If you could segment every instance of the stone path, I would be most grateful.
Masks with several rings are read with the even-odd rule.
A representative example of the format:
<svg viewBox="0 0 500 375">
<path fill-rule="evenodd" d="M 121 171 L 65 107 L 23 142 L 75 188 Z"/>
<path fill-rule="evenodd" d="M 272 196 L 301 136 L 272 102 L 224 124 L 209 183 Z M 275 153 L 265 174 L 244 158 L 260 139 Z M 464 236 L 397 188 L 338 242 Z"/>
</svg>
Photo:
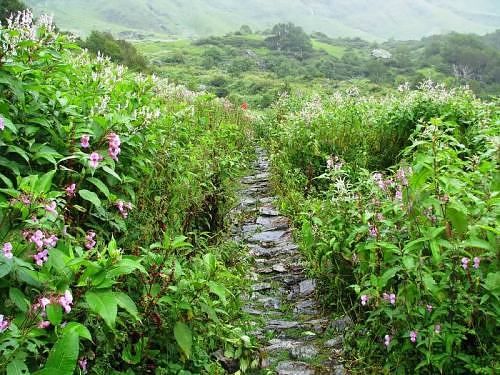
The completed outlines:
<svg viewBox="0 0 500 375">
<path fill-rule="evenodd" d="M 255 262 L 249 276 L 252 281 L 252 293 L 247 299 L 245 311 L 255 318 L 254 334 L 259 340 L 262 346 L 262 373 L 284 375 L 345 374 L 345 370 L 339 361 L 342 353 L 342 330 L 346 327 L 348 320 L 330 321 L 322 316 L 315 299 L 316 282 L 306 277 L 298 247 L 292 240 L 289 220 L 278 212 L 274 204 L 275 198 L 270 196 L 269 171 L 269 163 L 263 150 L 257 149 L 257 160 L 252 174 L 242 179 L 242 186 L 240 204 L 236 211 L 238 217 L 237 224 L 232 228 L 236 240 L 246 243 Z"/>
</svg>

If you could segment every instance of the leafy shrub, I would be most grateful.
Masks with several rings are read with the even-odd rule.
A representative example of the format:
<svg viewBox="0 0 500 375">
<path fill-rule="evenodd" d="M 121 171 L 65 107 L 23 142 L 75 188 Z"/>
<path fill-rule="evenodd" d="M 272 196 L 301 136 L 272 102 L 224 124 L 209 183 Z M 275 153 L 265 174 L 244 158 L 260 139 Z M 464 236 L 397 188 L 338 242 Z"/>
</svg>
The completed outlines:
<svg viewBox="0 0 500 375">
<path fill-rule="evenodd" d="M 478 102 L 468 91 L 449 91 L 428 85 L 420 92 L 406 92 L 380 99 L 346 96 L 323 101 L 318 97 L 305 101 L 295 97 L 283 98 L 271 114 L 274 124 L 270 129 L 262 126 L 260 133 L 273 139 L 271 149 L 278 189 L 282 196 L 282 207 L 294 216 L 302 249 L 309 262 L 311 271 L 320 279 L 330 306 L 350 314 L 356 323 L 348 343 L 352 348 L 353 367 L 372 372 L 399 373 L 491 373 L 498 369 L 496 334 L 499 298 L 498 243 L 498 137 L 499 125 L 498 112 L 492 104 Z"/>
<path fill-rule="evenodd" d="M 0 373 L 72 374 L 78 368 L 96 373 L 147 372 L 174 373 L 222 372 L 221 368 L 209 355 L 217 349 L 224 349 L 240 360 L 242 368 L 248 367 L 252 343 L 238 326 L 237 294 L 243 285 L 234 269 L 229 273 L 226 266 L 241 254 L 234 246 L 218 247 L 213 237 L 223 226 L 223 217 L 229 206 L 234 177 L 245 167 L 247 156 L 246 115 L 209 95 L 200 95 L 152 76 L 137 75 L 101 56 L 93 58 L 64 36 L 55 33 L 49 18 L 41 17 L 34 23 L 30 12 L 24 12 L 7 28 L 1 28 L 0 97 L 0 296 L 4 302 L 0 308 Z M 210 231 L 210 236 L 200 236 L 199 231 Z"/>
</svg>

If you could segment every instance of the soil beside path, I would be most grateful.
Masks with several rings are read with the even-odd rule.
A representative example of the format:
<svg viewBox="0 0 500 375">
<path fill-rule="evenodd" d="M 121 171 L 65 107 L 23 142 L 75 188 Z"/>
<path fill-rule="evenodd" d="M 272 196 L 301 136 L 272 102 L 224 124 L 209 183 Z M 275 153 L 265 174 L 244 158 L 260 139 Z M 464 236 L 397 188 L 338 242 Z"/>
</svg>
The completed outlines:
<svg viewBox="0 0 500 375">
<path fill-rule="evenodd" d="M 252 173 L 241 181 L 243 186 L 240 192 L 240 204 L 236 210 L 240 220 L 232 229 L 237 241 L 246 244 L 254 261 L 254 265 L 248 276 L 252 279 L 252 292 L 246 302 L 245 311 L 255 318 L 255 327 L 254 334 L 262 344 L 263 373 L 274 373 L 282 375 L 347 374 L 341 362 L 342 352 L 343 332 L 349 324 L 349 319 L 331 320 L 323 316 L 315 299 L 316 291 L 316 280 L 307 278 L 299 250 L 292 238 L 289 220 L 280 214 L 274 205 L 275 197 L 270 196 L 269 163 L 265 153 L 262 149 L 257 149 L 257 158 Z"/>
</svg>

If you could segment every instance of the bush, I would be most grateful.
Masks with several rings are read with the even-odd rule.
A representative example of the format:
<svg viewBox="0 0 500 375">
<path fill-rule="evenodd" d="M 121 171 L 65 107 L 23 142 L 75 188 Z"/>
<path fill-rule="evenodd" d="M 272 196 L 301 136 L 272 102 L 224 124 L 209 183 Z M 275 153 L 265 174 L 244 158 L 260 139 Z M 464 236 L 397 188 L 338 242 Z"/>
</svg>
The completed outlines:
<svg viewBox="0 0 500 375">
<path fill-rule="evenodd" d="M 379 99 L 345 95 L 323 100 L 318 96 L 305 101 L 296 97 L 283 97 L 271 114 L 272 127 L 259 130 L 271 140 L 272 159 L 282 207 L 294 217 L 302 250 L 309 261 L 311 272 L 320 280 L 330 306 L 351 316 L 356 323 L 347 342 L 351 349 L 352 366 L 363 371 L 391 373 L 491 373 L 498 369 L 495 329 L 499 318 L 498 226 L 498 141 L 495 137 L 499 130 L 498 112 L 492 111 L 492 105 L 478 101 L 467 91 L 450 91 L 427 84 L 418 92 L 406 91 Z"/>
<path fill-rule="evenodd" d="M 147 372 L 172 373 L 223 372 L 209 355 L 218 348 L 232 351 L 244 370 L 253 344 L 239 327 L 238 292 L 244 286 L 233 263 L 237 258 L 243 267 L 245 263 L 238 248 L 232 245 L 217 246 L 214 234 L 222 228 L 232 194 L 233 180 L 247 164 L 247 145 L 246 118 L 241 112 L 209 95 L 201 95 L 154 77 L 134 74 L 102 57 L 92 57 L 62 35 L 55 33 L 49 19 L 43 16 L 33 25 L 29 12 L 10 27 L 0 29 L 0 40 L 5 49 L 0 66 L 0 296 L 4 302 L 0 308 L 0 373 L 16 373 L 40 370 L 44 374 L 72 374 L 77 366 L 95 373 Z M 199 231 L 210 231 L 210 236 L 200 235 Z"/>
</svg>

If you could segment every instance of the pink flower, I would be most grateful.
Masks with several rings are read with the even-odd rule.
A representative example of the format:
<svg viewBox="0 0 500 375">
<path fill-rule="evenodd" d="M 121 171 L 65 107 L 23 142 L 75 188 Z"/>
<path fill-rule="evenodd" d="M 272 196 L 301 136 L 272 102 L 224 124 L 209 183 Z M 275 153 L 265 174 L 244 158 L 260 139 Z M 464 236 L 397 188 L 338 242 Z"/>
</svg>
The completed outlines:
<svg viewBox="0 0 500 375">
<path fill-rule="evenodd" d="M 370 223 L 369 232 L 370 236 L 375 238 L 376 237 L 377 237 L 379 233 L 378 229 L 375 225 L 371 225 Z"/>
<path fill-rule="evenodd" d="M 51 325 L 50 321 L 42 321 L 38 324 L 38 328 L 42 329 L 46 329 L 47 328 Z"/>
<path fill-rule="evenodd" d="M 48 260 L 48 250 L 42 250 L 33 256 L 34 259 L 36 264 L 41 267 L 42 267 L 44 263 Z"/>
<path fill-rule="evenodd" d="M 12 253 L 13 247 L 11 243 L 9 242 L 3 244 L 3 254 L 7 259 L 11 259 L 13 258 L 13 254 Z"/>
<path fill-rule="evenodd" d="M 369 298 L 368 295 L 362 295 L 361 298 L 361 303 L 364 307 L 368 302 Z"/>
<path fill-rule="evenodd" d="M 55 201 L 51 201 L 49 204 L 45 205 L 45 210 L 50 213 L 57 214 L 57 213 L 56 209 L 57 205 Z"/>
<path fill-rule="evenodd" d="M 407 176 L 410 172 L 409 168 L 405 170 L 405 168 L 400 168 L 397 172 L 397 178 L 401 184 L 401 185 L 406 186 L 408 186 L 408 181 Z"/>
<path fill-rule="evenodd" d="M 417 341 L 417 337 L 418 335 L 417 331 L 411 331 L 410 334 L 410 341 L 414 343 Z"/>
<path fill-rule="evenodd" d="M 120 200 L 116 202 L 116 205 L 119 211 L 123 218 L 127 218 L 130 210 L 132 209 L 132 205 L 130 202 L 126 202 L 126 203 Z"/>
<path fill-rule="evenodd" d="M 82 372 L 86 373 L 87 371 L 87 366 L 88 362 L 87 359 L 83 358 L 81 358 L 78 362 L 80 369 L 81 367 Z"/>
<path fill-rule="evenodd" d="M 468 267 L 468 263 L 469 265 L 470 260 L 469 258 L 463 257 L 461 260 L 462 267 L 465 271 Z"/>
<path fill-rule="evenodd" d="M 395 194 L 395 199 L 401 201 L 403 200 L 403 196 L 402 192 L 400 188 L 398 188 Z"/>
<path fill-rule="evenodd" d="M 10 323 L 4 316 L 5 315 L 0 315 L 0 333 L 2 333 L 9 327 Z"/>
<path fill-rule="evenodd" d="M 3 131 L 5 129 L 4 118 L 0 116 L 0 130 Z"/>
<path fill-rule="evenodd" d="M 39 304 L 44 311 L 45 311 L 46 307 L 47 306 L 51 303 L 50 299 L 46 298 L 47 297 L 42 297 L 41 299 L 40 297 Z"/>
<path fill-rule="evenodd" d="M 69 198 L 73 198 L 75 196 L 76 184 L 74 183 L 72 183 L 65 188 L 66 194 Z"/>
<path fill-rule="evenodd" d="M 383 176 L 381 173 L 374 173 L 372 177 L 374 181 L 378 186 L 381 190 L 385 190 L 386 189 L 386 185 L 384 181 Z"/>
<path fill-rule="evenodd" d="M 51 237 L 46 238 L 43 240 L 44 244 L 47 248 L 53 248 L 57 246 L 58 238 L 57 236 L 53 235 L 49 236 Z"/>
<path fill-rule="evenodd" d="M 36 230 L 31 236 L 29 240 L 31 242 L 35 244 L 38 249 L 42 249 L 43 247 L 43 240 L 45 237 L 45 236 L 41 230 Z"/>
<path fill-rule="evenodd" d="M 114 133 L 110 133 L 107 137 L 109 143 L 108 144 L 108 154 L 113 160 L 117 161 L 118 159 L 118 155 L 119 155 L 121 151 L 120 146 L 121 145 L 121 141 L 118 135 Z"/>
<path fill-rule="evenodd" d="M 89 250 L 93 249 L 95 247 L 96 243 L 95 239 L 96 235 L 96 233 L 92 231 L 88 231 L 85 238 L 86 240 L 85 247 Z"/>
<path fill-rule="evenodd" d="M 98 167 L 99 162 L 100 162 L 104 159 L 96 152 L 94 152 L 89 155 L 89 163 L 91 167 L 95 169 L 96 168 Z"/>
<path fill-rule="evenodd" d="M 429 304 L 427 304 L 426 307 L 427 311 L 430 313 L 432 312 L 433 308 L 433 306 Z"/>
<path fill-rule="evenodd" d="M 60 297 L 58 301 L 60 305 L 64 308 L 65 312 L 68 313 L 71 311 L 71 306 L 73 303 L 73 298 L 71 293 L 68 289 L 64 294 L 64 295 Z"/>
<path fill-rule="evenodd" d="M 434 328 L 434 332 L 437 334 L 439 334 L 441 331 L 441 325 L 437 324 L 436 324 Z"/>
<path fill-rule="evenodd" d="M 89 148 L 90 146 L 89 139 L 90 141 L 90 136 L 88 135 L 83 135 L 81 138 L 81 147 L 84 148 Z"/>
<path fill-rule="evenodd" d="M 383 214 L 381 213 L 377 213 L 376 217 L 378 221 L 383 221 L 385 218 Z"/>
<path fill-rule="evenodd" d="M 393 293 L 389 294 L 387 293 L 383 293 L 383 299 L 387 302 L 392 303 L 390 304 L 395 305 L 396 301 L 396 295 Z"/>
<path fill-rule="evenodd" d="M 390 335 L 385 335 L 384 338 L 384 344 L 387 348 L 390 345 L 392 338 Z"/>
<path fill-rule="evenodd" d="M 474 269 L 478 269 L 480 265 L 480 258 L 478 257 L 474 257 L 473 262 L 474 263 L 473 266 Z"/>
</svg>

